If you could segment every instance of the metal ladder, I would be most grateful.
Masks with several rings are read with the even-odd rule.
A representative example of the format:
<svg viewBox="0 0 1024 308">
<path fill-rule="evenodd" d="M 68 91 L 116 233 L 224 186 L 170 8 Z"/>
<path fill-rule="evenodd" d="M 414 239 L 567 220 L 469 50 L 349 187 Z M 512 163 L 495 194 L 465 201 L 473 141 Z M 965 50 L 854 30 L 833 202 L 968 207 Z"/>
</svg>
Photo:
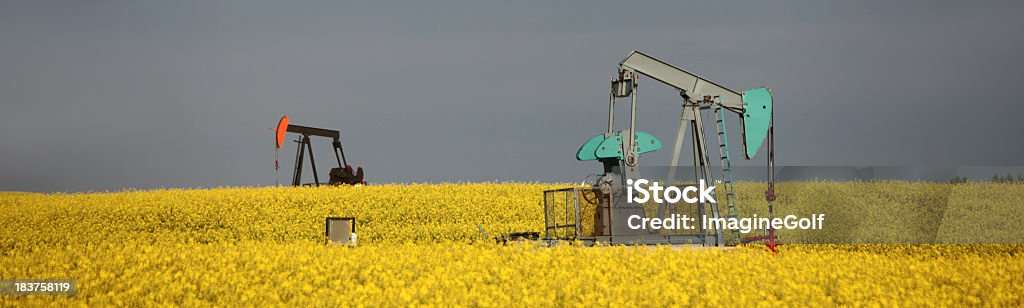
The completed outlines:
<svg viewBox="0 0 1024 308">
<path fill-rule="evenodd" d="M 713 111 L 716 113 L 716 126 L 720 155 L 722 171 L 722 182 L 725 195 L 724 201 L 726 205 L 727 211 L 726 218 L 738 219 L 738 211 L 736 204 L 731 167 L 731 163 L 728 148 L 728 143 L 726 134 L 725 117 L 721 105 L 717 104 Z M 741 240 L 741 233 L 737 230 L 730 231 L 734 235 L 737 245 Z M 720 103 L 720 96 L 718 99 Z"/>
</svg>

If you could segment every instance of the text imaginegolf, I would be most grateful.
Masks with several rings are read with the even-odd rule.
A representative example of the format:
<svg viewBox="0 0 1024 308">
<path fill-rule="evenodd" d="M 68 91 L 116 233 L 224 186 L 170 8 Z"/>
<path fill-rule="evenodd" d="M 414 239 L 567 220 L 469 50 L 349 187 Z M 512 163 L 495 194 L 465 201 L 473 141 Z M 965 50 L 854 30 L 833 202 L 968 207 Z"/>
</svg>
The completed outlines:
<svg viewBox="0 0 1024 308">
<path fill-rule="evenodd" d="M 641 179 L 634 180 L 630 179 L 627 182 L 627 203 L 645 203 L 651 200 L 658 203 L 675 203 L 681 200 L 690 203 L 717 203 L 714 197 L 715 186 L 708 186 L 704 180 L 699 180 L 698 185 L 688 186 L 681 189 L 675 186 L 661 186 L 658 182 Z M 730 217 L 726 218 L 701 216 L 701 226 L 720 230 L 724 229 L 737 230 L 743 233 L 749 233 L 754 230 L 775 229 L 821 229 L 825 218 L 825 214 L 814 214 L 809 217 L 799 217 L 795 215 L 789 215 L 779 218 L 758 217 L 755 213 L 752 217 L 741 218 L 737 217 Z M 685 215 L 673 214 L 665 218 L 647 218 L 640 215 L 632 215 L 628 217 L 627 223 L 630 229 L 647 229 L 651 230 L 668 229 L 680 229 L 691 230 L 697 228 L 696 221 L 697 217 L 689 217 Z"/>
<path fill-rule="evenodd" d="M 745 234 L 757 230 L 764 230 L 770 228 L 777 230 L 786 229 L 821 230 L 824 222 L 825 214 L 814 214 L 809 217 L 799 217 L 795 215 L 789 215 L 779 218 L 758 217 L 756 214 L 751 217 L 739 218 L 735 217 L 723 218 L 712 218 L 702 215 L 701 220 L 703 226 L 719 230 L 727 229 L 732 230 L 737 230 Z M 685 215 L 673 214 L 666 218 L 646 218 L 639 215 L 632 215 L 628 217 L 627 224 L 630 228 L 635 230 L 639 229 L 658 230 L 662 229 L 673 230 L 677 229 L 692 230 L 697 228 L 696 217 L 689 217 Z"/>
</svg>

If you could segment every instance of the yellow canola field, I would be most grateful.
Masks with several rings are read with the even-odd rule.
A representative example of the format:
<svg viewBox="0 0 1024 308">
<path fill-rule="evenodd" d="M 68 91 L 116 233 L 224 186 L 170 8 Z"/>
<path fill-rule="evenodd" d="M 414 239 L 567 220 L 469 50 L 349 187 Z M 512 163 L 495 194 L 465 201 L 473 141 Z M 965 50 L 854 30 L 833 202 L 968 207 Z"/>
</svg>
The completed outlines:
<svg viewBox="0 0 1024 308">
<path fill-rule="evenodd" d="M 145 306 L 156 304 L 286 305 L 401 306 L 420 304 L 491 306 L 609 305 L 655 306 L 700 304 L 706 306 L 874 304 L 886 306 L 923 305 L 959 306 L 972 305 L 1020 306 L 1024 285 L 1024 264 L 1019 246 L 860 247 L 803 245 L 783 246 L 781 254 L 772 256 L 755 247 L 729 251 L 623 247 L 582 248 L 569 246 L 549 248 L 520 245 L 505 247 L 488 244 L 471 245 L 455 243 L 405 244 L 347 249 L 302 242 L 288 243 L 245 242 L 204 244 L 146 244 L 124 243 L 4 255 L 0 275 L 5 279 L 17 277 L 73 277 L 78 279 L 79 294 L 75 297 L 41 296 L 26 298 L 0 297 L 2 304 L 46 304 L 55 303 Z"/>
<path fill-rule="evenodd" d="M 77 278 L 78 294 L 73 297 L 45 295 L 23 296 L 0 295 L 0 305 L 84 304 L 89 305 L 283 305 L 406 306 L 410 305 L 529 306 L 575 305 L 628 306 L 711 306 L 864 304 L 890 306 L 921 305 L 961 306 L 965 305 L 1018 306 L 1024 303 L 1024 245 L 784 245 L 775 256 L 754 245 L 735 249 L 683 249 L 667 247 L 542 247 L 531 243 L 500 246 L 482 236 L 479 225 L 491 236 L 512 231 L 541 231 L 543 224 L 540 191 L 561 185 L 533 184 L 444 184 L 322 188 L 231 188 L 204 190 L 164 190 L 85 194 L 56 194 L 0 193 L 0 279 Z M 354 248 L 322 245 L 323 221 L 326 216 L 357 216 L 360 246 Z M 739 190 L 756 193 L 756 186 Z M 981 186 L 988 196 L 993 187 Z"/>
</svg>

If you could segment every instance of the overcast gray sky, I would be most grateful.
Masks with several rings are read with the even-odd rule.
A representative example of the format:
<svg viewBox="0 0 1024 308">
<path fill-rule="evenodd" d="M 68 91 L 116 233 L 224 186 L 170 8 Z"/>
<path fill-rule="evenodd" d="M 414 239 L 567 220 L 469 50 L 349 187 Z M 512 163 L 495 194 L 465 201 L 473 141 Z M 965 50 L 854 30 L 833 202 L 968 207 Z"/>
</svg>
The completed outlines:
<svg viewBox="0 0 1024 308">
<path fill-rule="evenodd" d="M 273 138 L 269 130 L 284 113 L 295 123 L 341 130 L 350 162 L 364 165 L 370 182 L 515 181 L 575 181 L 599 169 L 598 163 L 574 161 L 578 145 L 605 129 L 608 79 L 628 51 L 638 49 L 737 90 L 765 85 L 775 90 L 778 164 L 787 165 L 1024 165 L 1024 104 L 1019 99 L 1023 82 L 1024 2 L 949 1 L 791 2 L 660 2 L 424 1 L 410 3 L 315 1 L 3 1 L 0 9 L 0 190 L 55 191 L 117 190 L 127 188 L 273 185 Z M 678 95 L 667 87 L 641 79 L 638 127 L 671 144 L 679 111 Z M 281 151 L 281 182 L 288 182 L 294 149 L 290 144 Z M 326 139 L 314 145 L 324 174 L 329 155 Z M 643 157 L 643 164 L 665 165 L 669 155 L 665 150 Z"/>
</svg>

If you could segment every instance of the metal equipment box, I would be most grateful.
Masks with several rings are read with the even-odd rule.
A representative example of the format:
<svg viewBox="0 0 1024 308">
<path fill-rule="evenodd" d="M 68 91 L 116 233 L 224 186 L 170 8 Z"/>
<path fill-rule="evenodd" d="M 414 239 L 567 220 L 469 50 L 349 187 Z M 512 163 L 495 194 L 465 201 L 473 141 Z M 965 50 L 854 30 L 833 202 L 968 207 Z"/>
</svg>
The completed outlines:
<svg viewBox="0 0 1024 308">
<path fill-rule="evenodd" d="M 325 236 L 328 244 L 337 244 L 353 246 L 356 245 L 356 221 L 354 217 L 328 217 L 326 220 Z"/>
</svg>

